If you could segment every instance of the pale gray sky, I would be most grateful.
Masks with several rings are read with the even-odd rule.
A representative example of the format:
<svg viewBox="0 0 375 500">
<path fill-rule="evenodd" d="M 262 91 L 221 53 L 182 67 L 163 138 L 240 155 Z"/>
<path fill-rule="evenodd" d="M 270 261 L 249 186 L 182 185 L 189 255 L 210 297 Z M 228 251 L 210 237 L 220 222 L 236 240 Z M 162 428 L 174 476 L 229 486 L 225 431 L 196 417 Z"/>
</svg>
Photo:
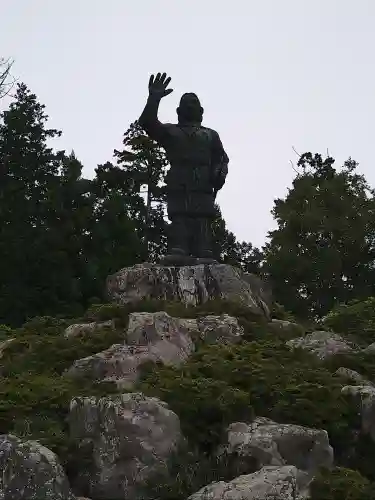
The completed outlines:
<svg viewBox="0 0 375 500">
<path fill-rule="evenodd" d="M 113 149 L 121 146 L 122 134 L 131 122 L 138 117 L 145 103 L 150 72 L 166 71 L 172 78 L 173 93 L 162 101 L 160 117 L 164 121 L 174 121 L 178 100 L 183 92 L 192 91 L 198 94 L 205 109 L 204 124 L 218 131 L 230 158 L 229 177 L 218 199 L 228 226 L 240 238 L 262 246 L 267 233 L 274 225 L 270 212 L 275 198 L 284 196 L 295 175 L 289 161 L 296 159 L 292 146 L 298 151 L 328 152 L 340 162 L 351 156 L 360 162 L 360 171 L 375 185 L 372 143 L 375 115 L 375 77 L 374 60 L 375 38 L 375 0 L 55 0 L 0 0 L 1 25 L 0 34 L 0 55 L 15 58 L 14 74 L 30 88 L 46 106 L 53 126 L 62 130 L 64 135 L 55 146 L 74 151 L 85 166 L 85 175 L 91 175 L 96 165 L 112 159 Z"/>
</svg>

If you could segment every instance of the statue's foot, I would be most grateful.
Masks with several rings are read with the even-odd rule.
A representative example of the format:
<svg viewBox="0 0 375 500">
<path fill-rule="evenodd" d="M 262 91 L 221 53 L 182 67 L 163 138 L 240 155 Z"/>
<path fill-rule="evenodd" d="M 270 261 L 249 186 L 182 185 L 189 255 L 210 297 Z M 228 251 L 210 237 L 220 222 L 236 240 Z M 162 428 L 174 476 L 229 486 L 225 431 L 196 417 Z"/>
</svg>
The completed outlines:
<svg viewBox="0 0 375 500">
<path fill-rule="evenodd" d="M 197 264 L 213 264 L 218 262 L 216 261 L 218 260 L 214 259 L 212 251 L 208 250 L 207 250 L 200 253 L 199 257 L 196 258 Z"/>
<path fill-rule="evenodd" d="M 180 266 L 178 267 L 185 266 L 193 265 L 196 263 L 196 259 L 186 254 L 185 250 L 175 247 L 177 248 L 172 248 L 168 254 L 162 258 L 161 263 L 162 265 L 173 266 Z"/>
<path fill-rule="evenodd" d="M 196 264 L 206 264 L 206 265 L 210 264 L 214 264 L 218 263 L 216 259 L 208 257 L 199 257 L 201 258 L 196 258 Z"/>
</svg>

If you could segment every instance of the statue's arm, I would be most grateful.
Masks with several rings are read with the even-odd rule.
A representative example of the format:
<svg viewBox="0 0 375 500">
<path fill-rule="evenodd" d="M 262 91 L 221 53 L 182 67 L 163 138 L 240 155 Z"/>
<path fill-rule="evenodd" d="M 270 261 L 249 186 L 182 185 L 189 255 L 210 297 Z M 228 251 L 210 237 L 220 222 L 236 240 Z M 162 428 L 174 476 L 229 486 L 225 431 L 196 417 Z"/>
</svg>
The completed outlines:
<svg viewBox="0 0 375 500">
<path fill-rule="evenodd" d="M 139 125 L 145 130 L 150 137 L 158 142 L 163 143 L 167 127 L 158 120 L 158 111 L 161 99 L 171 93 L 173 89 L 167 89 L 168 86 L 171 79 L 166 77 L 165 73 L 162 74 L 158 73 L 155 78 L 152 74 L 149 81 L 149 94 L 146 105 L 138 121 Z"/>
<path fill-rule="evenodd" d="M 151 138 L 157 141 L 162 141 L 164 135 L 165 127 L 159 120 L 157 115 L 161 99 L 156 96 L 150 95 L 147 100 L 145 107 L 138 121 L 140 125 L 147 133 Z"/>
<path fill-rule="evenodd" d="M 212 155 L 213 177 L 214 191 L 217 192 L 222 188 L 225 182 L 228 172 L 228 168 L 229 158 L 225 151 L 221 141 L 219 135 L 216 131 L 213 131 L 213 145 Z"/>
</svg>

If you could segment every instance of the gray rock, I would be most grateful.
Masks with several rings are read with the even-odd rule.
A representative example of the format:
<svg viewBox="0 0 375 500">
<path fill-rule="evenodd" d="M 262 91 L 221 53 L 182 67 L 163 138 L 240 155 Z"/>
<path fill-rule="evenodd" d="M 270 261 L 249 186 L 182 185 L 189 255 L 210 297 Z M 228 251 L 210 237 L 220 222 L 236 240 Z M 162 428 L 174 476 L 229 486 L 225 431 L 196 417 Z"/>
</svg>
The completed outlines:
<svg viewBox="0 0 375 500">
<path fill-rule="evenodd" d="M 375 352 L 375 343 L 373 343 L 360 351 L 363 353 L 370 354 L 374 354 Z"/>
<path fill-rule="evenodd" d="M 97 500 L 122 500 L 125 498 L 142 499 L 141 492 L 146 480 L 156 472 L 165 470 L 167 460 L 182 441 L 179 419 L 168 407 L 165 403 L 156 398 L 148 398 L 138 392 L 101 398 L 87 397 L 78 397 L 71 400 L 69 421 L 71 438 L 78 444 L 77 458 L 78 468 L 74 484 L 79 491 L 83 491 Z"/>
<path fill-rule="evenodd" d="M 240 342 L 244 333 L 243 329 L 239 324 L 237 318 L 235 318 L 226 314 L 222 314 L 221 316 L 210 315 L 198 318 L 197 323 L 197 329 L 199 332 L 200 339 L 206 343 L 210 344 L 214 343 L 227 344 L 232 344 Z"/>
<path fill-rule="evenodd" d="M 99 330 L 104 329 L 114 329 L 113 321 L 108 321 L 99 323 L 95 322 L 89 323 L 75 324 L 71 325 L 65 330 L 64 335 L 67 338 L 89 335 Z"/>
<path fill-rule="evenodd" d="M 362 431 L 366 434 L 370 435 L 371 439 L 375 442 L 375 387 L 373 386 L 365 385 L 349 386 L 350 385 L 343 387 L 341 392 L 346 395 L 351 396 L 357 400 L 360 411 L 362 423 Z"/>
<path fill-rule="evenodd" d="M 211 299 L 223 299 L 239 303 L 250 308 L 256 314 L 269 317 L 271 305 L 271 293 L 269 287 L 256 276 L 251 275 L 229 265 L 217 264 L 176 267 L 169 267 L 153 264 L 138 264 L 132 267 L 124 268 L 107 278 L 106 289 L 109 300 L 121 304 L 136 303 L 145 299 L 153 299 L 179 301 L 186 305 L 196 305 L 204 303 Z"/>
<path fill-rule="evenodd" d="M 273 466 L 268 466 L 252 474 L 243 475 L 229 482 L 224 482 L 212 483 L 191 496 L 187 500 L 303 500 L 309 497 L 308 491 L 306 475 L 293 466 L 285 466 L 281 467 Z"/>
<path fill-rule="evenodd" d="M 7 348 L 15 339 L 16 338 L 10 338 L 5 340 L 1 342 L 0 343 L 0 359 L 3 357 L 4 353 Z"/>
<path fill-rule="evenodd" d="M 67 371 L 64 375 L 76 378 L 87 377 L 97 380 L 112 381 L 121 389 L 132 389 L 139 378 L 141 366 L 148 362 L 159 363 L 172 366 L 180 366 L 190 355 L 194 350 L 194 344 L 191 337 L 198 338 L 208 343 L 233 343 L 238 342 L 243 334 L 243 330 L 239 325 L 237 319 L 227 315 L 202 317 L 198 319 L 189 319 L 173 318 L 164 312 L 146 313 L 130 313 L 126 340 L 128 345 L 115 344 L 106 350 L 76 361 Z"/>
<path fill-rule="evenodd" d="M 23 441 L 17 437 L 12 435 L 0 435 L 0 468 L 1 472 L 0 487 L 0 498 L 6 500 L 75 500 L 64 471 L 58 460 L 57 456 L 51 451 L 35 441 Z"/>
<path fill-rule="evenodd" d="M 304 427 L 292 424 L 280 424 L 266 418 L 258 417 L 251 424 L 241 423 L 232 423 L 227 430 L 227 440 L 219 453 L 225 453 L 240 460 L 244 457 L 250 457 L 254 459 L 254 465 L 257 469 L 267 465 L 281 466 L 286 465 L 295 465 L 298 469 L 308 472 L 311 476 L 321 467 L 331 468 L 333 464 L 333 450 L 329 443 L 327 431 Z"/>
<path fill-rule="evenodd" d="M 319 359 L 323 360 L 335 354 L 356 352 L 355 351 L 352 346 L 339 335 L 331 332 L 321 331 L 315 331 L 305 336 L 290 340 L 286 342 L 286 345 L 293 349 L 296 348 L 302 348 L 316 355 Z"/>
<path fill-rule="evenodd" d="M 348 368 L 342 367 L 341 367 L 336 370 L 335 374 L 343 377 L 349 380 L 355 384 L 356 385 L 374 386 L 373 385 L 373 384 L 360 374 L 357 372 Z"/>
</svg>

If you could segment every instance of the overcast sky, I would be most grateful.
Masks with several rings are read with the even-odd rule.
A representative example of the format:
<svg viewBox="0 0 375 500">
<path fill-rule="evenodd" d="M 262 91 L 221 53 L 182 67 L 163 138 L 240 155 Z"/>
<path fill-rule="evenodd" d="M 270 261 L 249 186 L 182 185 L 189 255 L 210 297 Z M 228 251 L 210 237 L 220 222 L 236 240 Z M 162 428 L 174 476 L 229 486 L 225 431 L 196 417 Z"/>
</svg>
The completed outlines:
<svg viewBox="0 0 375 500">
<path fill-rule="evenodd" d="M 176 119 L 175 109 L 182 93 L 188 91 L 197 92 L 205 109 L 204 124 L 218 131 L 230 159 L 228 179 L 219 196 L 219 201 L 228 226 L 239 238 L 261 246 L 274 224 L 270 212 L 275 198 L 284 196 L 295 175 L 289 160 L 296 161 L 294 150 L 329 153 L 341 163 L 350 156 L 360 162 L 360 170 L 374 187 L 373 143 L 375 116 L 375 73 L 374 64 L 375 42 L 375 0 L 17 0 L 1 0 L 0 56 L 15 58 L 14 75 L 26 83 L 44 104 L 51 119 L 50 125 L 63 130 L 63 136 L 55 146 L 74 151 L 85 166 L 85 175 L 91 176 L 96 165 L 112 159 L 113 149 L 121 146 L 122 135 L 130 123 L 138 117 L 145 103 L 149 73 L 165 70 L 172 78 L 173 93 L 161 102 L 160 120 L 172 122 Z"/>
</svg>

